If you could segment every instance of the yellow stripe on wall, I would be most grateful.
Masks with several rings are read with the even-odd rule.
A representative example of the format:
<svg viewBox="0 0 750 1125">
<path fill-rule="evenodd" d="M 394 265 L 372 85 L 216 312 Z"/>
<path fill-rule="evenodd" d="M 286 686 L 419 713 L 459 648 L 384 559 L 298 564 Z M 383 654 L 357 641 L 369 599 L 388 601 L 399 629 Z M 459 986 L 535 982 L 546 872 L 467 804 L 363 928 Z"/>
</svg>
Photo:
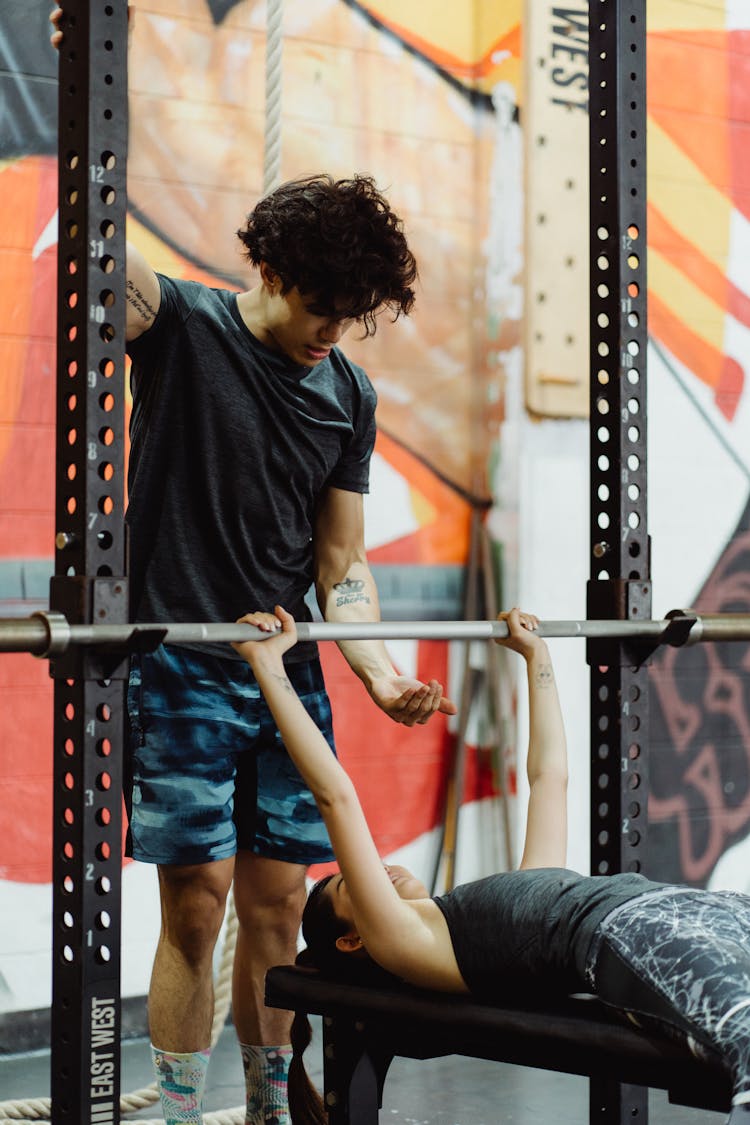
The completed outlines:
<svg viewBox="0 0 750 1125">
<path fill-rule="evenodd" d="M 649 200 L 665 217 L 672 226 L 704 256 L 725 272 L 729 255 L 732 207 L 730 200 L 713 184 L 709 181 L 695 164 L 662 128 L 650 116 L 648 124 L 648 188 Z"/>
<path fill-rule="evenodd" d="M 451 0 L 378 0 L 362 5 L 377 18 L 381 19 L 390 26 L 397 26 L 432 44 L 439 50 L 455 57 L 462 62 L 471 64 L 484 57 L 496 42 L 517 27 L 521 20 L 522 0 L 504 0 L 503 4 L 494 0 L 477 0 L 473 3 L 466 2 L 456 3 Z"/>
<path fill-rule="evenodd" d="M 699 287 L 689 280 L 670 261 L 657 251 L 650 247 L 648 266 L 648 288 L 685 324 L 720 352 L 724 351 L 724 334 L 726 311 L 703 292 Z"/>
<path fill-rule="evenodd" d="M 726 17 L 725 6 L 721 0 L 714 0 L 696 3 L 696 0 L 649 0 L 647 7 L 647 32 L 659 32 L 671 30 L 724 30 L 726 26 Z"/>
</svg>

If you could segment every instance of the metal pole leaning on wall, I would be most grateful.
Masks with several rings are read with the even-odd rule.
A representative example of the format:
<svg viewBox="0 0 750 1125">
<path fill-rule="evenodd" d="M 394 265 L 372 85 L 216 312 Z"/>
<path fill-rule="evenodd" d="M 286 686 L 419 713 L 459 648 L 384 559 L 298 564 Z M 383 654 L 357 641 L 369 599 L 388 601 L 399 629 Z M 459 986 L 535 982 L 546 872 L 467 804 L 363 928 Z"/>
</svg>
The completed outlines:
<svg viewBox="0 0 750 1125">
<path fill-rule="evenodd" d="M 590 579 L 587 589 L 587 617 L 639 620 L 651 618 L 651 589 L 646 486 L 646 297 L 646 0 L 589 0 L 590 254 Z M 633 661 L 621 643 L 590 641 L 587 657 L 591 666 L 591 873 L 600 874 L 642 870 L 645 865 L 648 788 L 647 758 L 643 741 L 648 727 L 648 683 L 646 667 Z M 590 1120 L 610 1125 L 648 1119 L 647 1089 L 604 1080 L 590 1082 Z"/>
<path fill-rule="evenodd" d="M 124 418 L 125 243 L 127 139 L 127 0 L 65 0 L 64 41 L 59 56 L 59 199 L 55 573 L 51 583 L 50 608 L 76 625 L 124 623 L 128 621 L 123 514 Z M 104 670 L 96 652 L 79 647 L 53 659 L 54 695 L 53 962 L 51 1060 L 52 1125 L 119 1120 L 121 804 L 125 660 Z"/>
</svg>

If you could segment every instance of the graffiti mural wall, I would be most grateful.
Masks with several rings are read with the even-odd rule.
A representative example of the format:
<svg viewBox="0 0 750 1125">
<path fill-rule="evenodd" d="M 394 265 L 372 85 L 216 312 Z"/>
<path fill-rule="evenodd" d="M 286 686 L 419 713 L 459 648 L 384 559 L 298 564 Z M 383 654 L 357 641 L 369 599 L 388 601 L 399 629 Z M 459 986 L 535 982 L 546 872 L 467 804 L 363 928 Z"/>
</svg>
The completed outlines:
<svg viewBox="0 0 750 1125">
<path fill-rule="evenodd" d="M 671 3 L 649 5 L 649 327 L 653 342 L 650 367 L 651 433 L 650 465 L 656 494 L 652 521 L 655 587 L 663 610 L 683 603 L 707 612 L 750 611 L 748 532 L 750 317 L 750 167 L 747 142 L 750 128 L 750 15 L 744 6 L 727 2 L 707 8 Z M 650 838 L 655 867 L 663 877 L 748 890 L 747 863 L 739 863 L 750 826 L 750 717 L 748 713 L 748 647 L 742 643 L 661 652 L 652 664 L 652 700 Z"/>
<path fill-rule="evenodd" d="M 502 411 L 501 395 L 490 395 L 483 264 L 490 205 L 486 184 L 494 146 L 492 91 L 497 82 L 516 83 L 520 72 L 520 0 L 497 14 L 495 5 L 363 4 L 334 0 L 288 0 L 284 7 L 281 179 L 321 170 L 337 175 L 372 174 L 403 216 L 420 268 L 419 306 L 408 323 L 381 326 L 374 340 L 353 341 L 347 351 L 369 371 L 379 394 L 379 435 L 367 508 L 369 558 L 381 569 L 417 565 L 437 574 L 459 573 L 466 560 L 471 507 L 487 497 L 486 462 Z M 260 0 L 146 0 L 136 4 L 129 60 L 130 128 L 128 235 L 157 270 L 242 290 L 252 285 L 235 232 L 262 191 L 266 4 Z M 3 358 L 0 414 L 0 612 L 24 612 L 46 603 L 53 539 L 54 326 L 56 249 L 56 57 L 49 44 L 48 4 L 39 0 L 11 0 L 0 15 L 7 109 L 0 123 L 0 255 L 0 346 Z M 45 664 L 26 657 L 0 657 L 0 680 L 7 705 L 0 712 L 0 761 L 5 784 L 0 802 L 0 890 L 4 911 L 19 916 L 18 932 L 0 943 L 0 1009 L 26 1009 L 48 1004 L 49 881 L 51 876 L 51 692 Z M 436 835 L 452 733 L 440 723 L 406 734 L 371 712 L 364 732 L 359 711 L 372 705 L 351 690 L 351 675 L 336 651 L 323 653 L 341 752 L 358 781 L 384 855 Z M 125 992 L 144 992 L 149 958 L 141 955 L 142 927 L 128 929 L 128 900 L 138 898 L 153 872 L 128 863 L 125 873 Z M 451 678 L 448 645 L 404 642 L 392 647 L 402 669 Z M 497 792 L 494 778 L 477 748 L 471 748 L 465 798 L 470 805 Z"/>
<path fill-rule="evenodd" d="M 420 265 L 420 297 L 413 317 L 347 349 L 370 372 L 379 394 L 379 436 L 367 509 L 370 558 L 375 566 L 447 573 L 467 563 L 472 510 L 490 498 L 507 603 L 520 598 L 544 617 L 582 617 L 587 573 L 587 460 L 583 419 L 530 417 L 523 402 L 523 101 L 532 61 L 523 56 L 524 2 L 448 5 L 436 0 L 285 0 L 284 22 L 282 178 L 315 171 L 371 173 L 402 214 Z M 743 0 L 700 5 L 684 0 L 649 0 L 649 486 L 655 613 L 692 604 L 704 610 L 750 609 L 748 371 L 750 168 L 750 18 Z M 158 270 L 240 289 L 253 284 L 239 254 L 235 231 L 262 190 L 266 5 L 259 0 L 146 0 L 136 4 L 130 70 L 129 236 Z M 46 602 L 52 552 L 56 218 L 56 58 L 48 42 L 46 1 L 6 0 L 0 13 L 4 103 L 0 129 L 0 613 L 25 612 Z M 746 886 L 750 809 L 750 731 L 747 647 L 737 645 L 660 653 L 653 662 L 651 804 L 654 874 L 696 882 Z M 51 875 L 51 693 L 45 665 L 30 658 L 0 656 L 0 908 L 18 923 L 0 935 L 0 1012 L 44 1007 L 49 1001 L 49 882 Z M 364 732 L 358 698 L 337 652 L 324 652 L 341 750 L 361 790 L 382 852 L 431 866 L 454 733 L 443 725 L 405 734 L 372 714 Z M 465 851 L 466 872 L 498 862 L 499 774 L 506 799 L 516 791 L 513 724 L 503 726 L 505 770 L 486 752 L 490 729 L 476 717 L 471 726 L 464 817 L 479 827 Z M 573 760 L 573 806 L 587 806 L 587 701 L 584 656 L 557 647 Z M 150 893 L 132 863 L 124 875 L 125 995 L 144 993 L 152 934 L 130 904 Z M 462 657 L 445 646 L 403 641 L 392 649 L 400 666 L 455 681 Z M 586 3 L 546 7 L 559 52 L 566 26 L 575 29 L 579 71 Z M 586 866 L 587 831 L 584 817 L 572 817 L 571 863 Z M 580 328 L 586 308 L 571 299 L 569 317 Z"/>
</svg>

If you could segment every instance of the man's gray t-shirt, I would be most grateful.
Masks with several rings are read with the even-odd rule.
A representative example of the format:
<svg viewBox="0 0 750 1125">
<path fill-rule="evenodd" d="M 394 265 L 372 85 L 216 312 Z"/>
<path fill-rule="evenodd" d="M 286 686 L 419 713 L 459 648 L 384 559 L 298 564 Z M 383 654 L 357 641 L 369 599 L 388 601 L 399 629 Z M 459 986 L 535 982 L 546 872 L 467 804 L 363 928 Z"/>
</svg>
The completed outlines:
<svg viewBox="0 0 750 1125">
<path fill-rule="evenodd" d="M 279 602 L 298 619 L 310 619 L 303 601 L 313 578 L 313 530 L 316 506 L 327 486 L 364 493 L 369 489 L 369 464 L 375 437 L 375 392 L 365 372 L 334 347 L 328 358 L 312 368 L 300 366 L 256 340 L 240 317 L 236 293 L 160 276 L 161 304 L 154 324 L 129 346 L 133 400 L 127 522 L 130 534 L 131 610 L 135 621 L 231 621 L 255 609 L 270 610 Z M 291 659 L 309 659 L 315 648 L 301 645 L 292 650 Z M 235 656 L 229 645 L 221 647 L 224 655 Z"/>
</svg>

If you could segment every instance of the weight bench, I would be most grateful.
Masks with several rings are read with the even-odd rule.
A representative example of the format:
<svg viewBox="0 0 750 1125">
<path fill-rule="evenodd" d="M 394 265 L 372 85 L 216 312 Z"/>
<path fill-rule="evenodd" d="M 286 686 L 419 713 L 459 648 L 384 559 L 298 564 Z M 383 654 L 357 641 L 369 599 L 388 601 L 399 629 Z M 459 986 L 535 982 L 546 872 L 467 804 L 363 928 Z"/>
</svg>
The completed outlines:
<svg viewBox="0 0 750 1125">
<path fill-rule="evenodd" d="M 399 984 L 370 986 L 334 980 L 312 969 L 283 965 L 269 969 L 266 978 L 265 1005 L 323 1016 L 324 1094 L 331 1125 L 376 1125 L 388 1067 L 395 1056 L 417 1059 L 462 1055 L 581 1075 L 608 1083 L 665 1089 L 673 1103 L 728 1112 L 732 1093 L 729 1078 L 716 1055 L 705 1061 L 696 1059 L 686 1048 L 669 1039 L 638 1031 L 591 996 L 571 996 L 552 1003 L 513 1003 L 506 1005 L 483 1003 L 472 997 L 430 992 Z M 601 1123 L 621 1119 L 606 1116 L 592 1103 L 591 1117 Z"/>
</svg>

